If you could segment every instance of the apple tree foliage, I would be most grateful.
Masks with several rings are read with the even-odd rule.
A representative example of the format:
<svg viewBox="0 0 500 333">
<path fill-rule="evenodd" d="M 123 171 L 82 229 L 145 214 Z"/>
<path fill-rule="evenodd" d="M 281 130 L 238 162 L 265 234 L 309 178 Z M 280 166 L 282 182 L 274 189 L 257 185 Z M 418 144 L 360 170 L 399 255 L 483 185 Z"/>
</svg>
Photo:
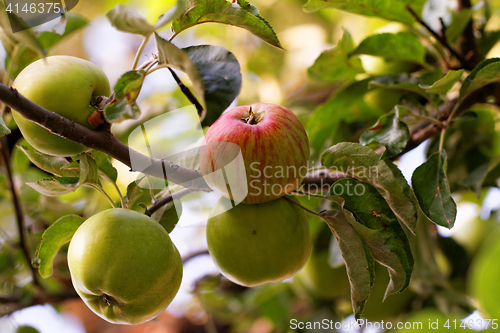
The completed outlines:
<svg viewBox="0 0 500 333">
<path fill-rule="evenodd" d="M 497 187 L 500 174 L 500 139 L 497 128 L 500 99 L 500 58 L 484 58 L 500 38 L 500 8 L 495 1 L 486 0 L 475 5 L 468 0 L 459 0 L 449 20 L 436 27 L 430 24 L 433 0 L 309 0 L 303 4 L 303 11 L 329 16 L 333 9 L 369 17 L 377 17 L 403 26 L 403 31 L 374 33 L 356 43 L 348 29 L 344 29 L 335 47 L 323 51 L 305 73 L 316 87 L 326 87 L 329 93 L 324 100 L 304 105 L 310 109 L 304 122 L 311 146 L 311 171 L 306 178 L 308 184 L 295 192 L 302 206 L 309 211 L 312 230 L 325 221 L 332 234 L 328 264 L 333 267 L 345 265 L 350 284 L 350 300 L 341 297 L 327 304 L 293 284 L 274 284 L 250 289 L 236 288 L 218 276 L 206 276 L 195 284 L 194 293 L 216 323 L 246 329 L 258 318 L 267 317 L 277 331 L 286 332 L 290 318 L 315 319 L 315 312 L 339 321 L 352 312 L 359 319 L 365 311 L 368 318 L 394 319 L 424 308 L 438 318 L 443 313 L 450 318 L 463 318 L 478 307 L 488 319 L 500 312 L 495 296 L 473 284 L 493 285 L 500 278 L 497 267 L 500 259 L 486 248 L 470 250 L 469 244 L 458 237 L 444 238 L 437 233 L 437 226 L 452 230 L 457 219 L 457 202 L 469 202 L 482 206 L 489 189 Z M 72 297 L 64 261 L 68 241 L 84 219 L 107 207 L 108 203 L 93 198 L 92 189 L 103 193 L 111 205 L 146 212 L 171 233 L 179 219 L 171 202 L 159 207 L 153 204 L 169 193 L 159 190 L 146 190 L 133 182 L 115 200 L 105 191 L 115 191 L 118 174 L 105 147 L 68 158 L 48 156 L 34 150 L 21 141 L 14 147 L 7 138 L 14 135 L 15 128 L 6 106 L 2 104 L 3 118 L 0 122 L 3 172 L 0 211 L 16 213 L 17 220 L 1 224 L 2 240 L 0 249 L 1 311 L 6 313 L 35 304 Z M 254 5 L 244 0 L 180 0 L 152 25 L 132 8 L 119 4 L 105 15 L 111 25 L 121 32 L 140 35 L 143 39 L 138 55 L 149 40 L 154 39 L 158 51 L 141 65 L 137 56 L 131 70 L 124 73 L 114 85 L 113 94 L 103 109 L 103 118 L 110 124 L 141 117 L 141 109 L 137 99 L 148 75 L 157 70 L 173 75 L 188 99 L 196 106 L 203 126 L 210 126 L 239 95 L 242 81 L 241 66 L 231 50 L 216 45 L 197 45 L 181 48 L 175 44 L 175 37 L 192 27 L 208 22 L 235 26 L 246 30 L 281 52 L 285 52 L 273 28 Z M 0 39 L 6 51 L 4 83 L 8 85 L 24 67 L 40 57 L 71 33 L 85 27 L 89 22 L 79 15 L 69 13 L 64 16 L 65 33 L 25 31 L 11 34 L 5 14 L 0 13 Z M 410 179 L 406 179 L 398 167 L 398 158 L 427 141 L 426 162 L 416 167 Z M 325 178 L 315 176 L 319 169 L 330 175 L 343 175 L 326 191 L 313 191 L 310 183 L 321 189 Z M 363 62 L 366 56 L 377 57 L 390 67 L 373 72 Z M 490 223 L 478 237 L 497 237 L 498 223 Z M 382 312 L 397 298 L 405 299 L 384 316 L 373 315 L 377 310 Z M 365 191 L 358 197 L 337 189 L 355 189 L 359 184 Z M 474 273 L 474 283 L 466 282 L 469 266 L 487 273 Z M 301 313 L 298 309 L 304 300 L 312 301 L 311 312 Z M 175 73 L 170 68 L 183 72 L 191 83 L 186 87 Z M 170 37 L 165 37 L 165 27 L 171 27 Z"/>
</svg>

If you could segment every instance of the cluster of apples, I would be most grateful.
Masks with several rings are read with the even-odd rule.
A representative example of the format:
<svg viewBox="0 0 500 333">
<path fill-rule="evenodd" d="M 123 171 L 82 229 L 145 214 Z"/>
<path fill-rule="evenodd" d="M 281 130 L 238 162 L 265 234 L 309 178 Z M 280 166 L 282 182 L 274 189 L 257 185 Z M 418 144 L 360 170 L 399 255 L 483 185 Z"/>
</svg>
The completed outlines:
<svg viewBox="0 0 500 333">
<path fill-rule="evenodd" d="M 207 239 L 210 253 L 223 274 L 232 281 L 245 286 L 252 286 L 285 279 L 294 275 L 306 262 L 311 250 L 309 227 L 304 211 L 283 197 L 299 186 L 305 174 L 309 157 L 309 145 L 306 133 L 298 118 L 289 110 L 278 105 L 259 103 L 253 105 L 237 107 L 225 113 L 211 126 L 206 135 L 207 149 L 201 149 L 200 166 L 207 182 L 213 189 L 225 195 L 213 208 L 207 226 Z M 154 318 L 168 306 L 179 289 L 183 270 L 181 257 L 166 231 L 156 222 L 144 214 L 121 208 L 114 208 L 99 213 L 86 220 L 73 235 L 68 251 L 68 265 L 75 290 L 91 310 L 107 321 L 123 324 L 138 324 Z M 85 60 L 67 56 L 53 56 L 32 63 L 19 74 L 12 86 L 24 96 L 43 107 L 91 129 L 88 118 L 96 109 L 90 104 L 93 97 L 110 95 L 109 81 L 100 68 Z M 13 111 L 14 118 L 25 139 L 37 150 L 53 156 L 72 156 L 89 149 L 81 145 L 58 136 Z M 225 167 L 229 155 L 226 142 L 237 148 L 246 174 L 227 192 L 226 182 L 222 187 L 215 171 Z M 241 186 L 246 196 L 237 205 L 229 193 L 238 194 Z M 231 177 L 231 168 L 224 168 L 230 173 L 225 175 Z"/>
<path fill-rule="evenodd" d="M 299 119 L 288 109 L 275 104 L 257 103 L 252 105 L 233 108 L 222 115 L 208 130 L 205 135 L 206 145 L 200 152 L 200 167 L 205 180 L 211 188 L 223 196 L 212 209 L 206 231 L 209 252 L 222 274 L 230 280 L 238 284 L 251 287 L 269 282 L 280 281 L 292 276 L 304 266 L 312 249 L 308 221 L 304 211 L 294 204 L 291 198 L 283 198 L 299 186 L 305 175 L 310 152 L 307 135 Z"/>
<path fill-rule="evenodd" d="M 68 250 L 68 265 L 75 290 L 90 309 L 99 316 L 108 321 L 121 324 L 138 324 L 154 318 L 168 306 L 178 291 L 182 278 L 183 268 L 181 256 L 164 228 L 151 218 L 138 212 L 120 208 L 104 210 L 88 219 L 76 230 Z M 96 109 L 90 105 L 93 97 L 110 95 L 110 84 L 104 72 L 94 64 L 82 59 L 66 56 L 52 56 L 35 62 L 26 67 L 14 81 L 13 86 L 24 96 L 43 107 L 91 129 L 96 129 L 89 124 L 87 119 Z M 88 148 L 51 133 L 46 129 L 24 118 L 17 112 L 13 111 L 14 118 L 25 139 L 35 148 L 44 153 L 55 156 L 72 156 L 89 149 Z"/>
</svg>

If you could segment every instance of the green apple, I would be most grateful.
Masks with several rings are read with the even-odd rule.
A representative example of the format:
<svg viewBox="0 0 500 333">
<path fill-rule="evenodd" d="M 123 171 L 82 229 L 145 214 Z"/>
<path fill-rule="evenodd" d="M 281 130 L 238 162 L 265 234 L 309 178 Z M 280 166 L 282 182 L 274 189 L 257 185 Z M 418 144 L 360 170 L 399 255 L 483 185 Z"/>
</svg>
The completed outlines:
<svg viewBox="0 0 500 333">
<path fill-rule="evenodd" d="M 182 260 L 176 248 L 165 229 L 146 215 L 126 209 L 117 208 L 103 211 L 87 219 L 78 229 L 71 240 L 68 251 L 68 263 L 74 288 L 90 309 L 100 317 L 112 323 L 127 324 L 137 324 L 150 320 L 162 312 L 170 303 L 178 291 L 182 277 Z"/>
<path fill-rule="evenodd" d="M 279 199 L 259 204 L 241 204 L 234 206 L 232 202 L 225 198 L 221 198 L 212 209 L 207 224 L 207 240 L 209 253 L 224 276 L 237 284 L 250 287 L 270 282 L 279 281 L 291 277 L 303 267 L 309 256 L 311 248 L 311 244 L 308 221 L 304 211 L 283 197 Z"/>
<path fill-rule="evenodd" d="M 330 243 L 332 239 L 332 233 L 325 223 L 319 232 L 314 242 L 311 254 L 303 269 L 293 279 L 298 279 L 301 284 L 314 296 L 321 299 L 334 299 L 340 297 L 349 297 L 350 285 L 345 265 L 333 269 L 328 263 Z"/>
<path fill-rule="evenodd" d="M 375 87 L 364 93 L 363 100 L 369 105 L 379 110 L 386 112 L 391 111 L 399 101 L 402 96 L 403 96 L 404 92 L 403 90 L 399 90 L 379 87 Z"/>
<path fill-rule="evenodd" d="M 396 60 L 387 60 L 381 57 L 377 56 L 366 55 L 362 55 L 360 58 L 364 69 L 366 73 L 376 76 L 402 73 L 409 72 L 415 67 L 414 63 L 408 61 Z"/>
<path fill-rule="evenodd" d="M 109 96 L 110 92 L 109 82 L 104 72 L 95 65 L 88 61 L 74 57 L 66 56 L 52 56 L 34 62 L 25 68 L 16 78 L 13 85 L 22 95 L 39 105 L 68 119 L 78 123 L 88 128 L 94 128 L 87 122 L 88 117 L 96 110 L 89 105 L 93 96 Z M 51 133 L 37 124 L 26 119 L 19 113 L 13 110 L 13 117 L 26 140 L 36 149 L 46 154 L 60 156 L 72 156 L 87 150 L 84 146 Z"/>
<path fill-rule="evenodd" d="M 479 305 L 479 309 L 486 313 L 486 316 L 491 319 L 500 319 L 500 304 L 498 300 L 500 293 L 500 241 L 500 232 L 497 228 L 486 240 L 473 260 L 468 279 L 468 285 L 471 295 Z"/>
</svg>

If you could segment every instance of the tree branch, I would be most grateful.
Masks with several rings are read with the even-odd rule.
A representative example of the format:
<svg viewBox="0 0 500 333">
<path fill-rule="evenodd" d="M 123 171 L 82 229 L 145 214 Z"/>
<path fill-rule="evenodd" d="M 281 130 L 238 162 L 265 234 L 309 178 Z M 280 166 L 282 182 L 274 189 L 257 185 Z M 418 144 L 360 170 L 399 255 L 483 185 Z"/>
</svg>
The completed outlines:
<svg viewBox="0 0 500 333">
<path fill-rule="evenodd" d="M 108 129 L 95 131 L 73 122 L 34 103 L 24 97 L 13 88 L 0 84 L 0 100 L 8 106 L 22 114 L 25 118 L 38 124 L 55 134 L 86 146 L 100 151 L 125 164 L 133 171 L 137 171 L 175 183 L 194 191 L 213 191 L 205 182 L 200 171 L 179 166 L 169 161 L 155 158 L 151 158 L 132 149 L 118 140 Z M 320 175 L 314 172 L 307 175 L 303 183 L 307 190 L 332 184 L 345 176 L 334 173 L 327 173 Z"/>
<path fill-rule="evenodd" d="M 445 35 L 441 35 L 436 32 L 420 18 L 418 14 L 407 4 L 406 8 L 417 21 L 420 24 L 439 42 L 460 62 L 462 68 L 469 70 L 473 69 L 475 67 L 472 65 L 448 43 Z"/>
<path fill-rule="evenodd" d="M 24 216 L 19 198 L 16 191 L 10 164 L 10 151 L 9 153 L 7 138 L 4 136 L 0 138 L 0 153 L 3 164 L 4 170 L 7 180 L 7 185 L 10 191 L 15 212 L 19 237 L 19 244 L 23 254 L 31 272 L 33 284 L 39 288 L 43 289 L 38 280 L 36 269 L 32 265 L 32 259 L 28 249 L 28 244 L 24 232 Z"/>
<path fill-rule="evenodd" d="M 496 99 L 496 105 L 500 106 L 500 83 L 491 83 L 473 92 L 461 102 L 456 113 L 452 117 L 456 118 L 465 111 L 469 109 L 475 104 L 485 102 L 489 96 L 494 96 Z M 439 135 L 443 127 L 438 126 L 429 122 L 423 122 L 421 125 L 413 129 L 410 134 L 410 137 L 404 150 L 398 155 L 393 157 L 392 159 L 397 159 L 402 155 L 412 150 L 428 139 Z M 448 118 L 451 115 L 445 114 L 444 105 L 441 113 L 444 115 L 441 121 L 446 122 L 442 125 L 445 127 L 453 120 Z M 458 101 L 458 97 L 449 103 L 449 108 L 452 109 Z M 381 151 L 377 151 L 380 155 L 383 151 L 383 148 Z"/>
<path fill-rule="evenodd" d="M 148 208 L 146 213 L 148 213 L 151 215 L 158 210 L 158 209 L 167 204 L 175 199 L 179 199 L 188 194 L 192 192 L 192 190 L 188 188 L 184 188 L 186 189 L 183 189 L 173 193 L 160 198 L 153 204 Z"/>
<path fill-rule="evenodd" d="M 183 257 L 182 260 L 183 264 L 184 264 L 188 261 L 198 256 L 203 255 L 209 254 L 208 250 L 207 249 L 203 249 L 203 250 L 196 251 L 189 254 Z"/>
<path fill-rule="evenodd" d="M 197 112 L 199 117 L 202 117 L 204 112 L 204 108 L 203 107 L 188 87 L 183 84 L 183 83 L 171 67 L 167 67 L 171 74 L 174 79 L 183 93 L 188 99 L 189 101 L 195 105 Z"/>
<path fill-rule="evenodd" d="M 78 298 L 79 296 L 73 288 L 71 288 L 64 291 L 58 293 L 52 294 L 42 294 L 36 295 L 30 300 L 21 295 L 17 296 L 0 296 L 0 304 L 3 304 L 5 309 L 5 306 L 12 305 L 12 307 L 7 307 L 5 311 L 1 311 L 0 315 L 7 315 L 23 308 L 41 304 L 54 303 L 59 303 L 65 300 Z"/>
<path fill-rule="evenodd" d="M 468 61 L 473 68 L 483 60 L 483 59 L 477 48 L 476 39 L 474 35 L 473 24 L 473 19 L 471 18 L 468 23 L 463 32 L 460 38 L 458 48 L 463 57 Z M 460 11 L 464 9 L 470 9 L 472 6 L 470 0 L 458 0 L 457 10 Z"/>
<path fill-rule="evenodd" d="M 73 122 L 30 101 L 13 89 L 0 83 L 0 100 L 12 109 L 16 110 L 29 120 L 35 122 L 55 134 L 86 146 L 100 151 L 125 164 L 133 171 L 138 171 L 155 177 L 162 178 L 187 188 L 192 191 L 212 191 L 205 182 L 200 171 L 179 166 L 169 161 L 146 156 L 130 148 L 115 138 L 108 128 L 95 131 Z M 329 172 L 321 170 L 308 173 L 303 181 L 303 191 L 312 192 L 324 190 L 339 180 L 350 176 L 339 172 Z M 412 150 L 424 141 L 440 133 L 441 129 L 436 125 L 424 122 L 424 127 L 419 127 L 412 131 L 407 146 L 400 155 Z M 462 103 L 456 115 L 469 108 L 475 103 L 485 101 L 488 96 L 497 95 L 500 87 L 500 83 L 495 83 L 486 86 L 472 93 Z M 172 199 L 167 196 L 150 207 L 154 212 L 162 205 L 167 203 Z M 456 100 L 449 104 L 456 103 Z"/>
<path fill-rule="evenodd" d="M 326 190 L 330 188 L 333 184 L 339 180 L 346 178 L 350 178 L 351 176 L 345 173 L 339 172 L 334 172 L 327 170 L 317 170 L 307 174 L 302 183 L 302 189 L 306 192 L 316 192 Z"/>
<path fill-rule="evenodd" d="M 166 160 L 148 157 L 130 148 L 121 142 L 108 130 L 91 130 L 81 125 L 71 121 L 36 104 L 27 99 L 16 91 L 16 89 L 0 84 L 0 100 L 12 109 L 17 111 L 22 114 L 25 118 L 36 123 L 55 134 L 83 145 L 103 152 L 131 168 L 131 171 L 139 171 L 152 176 L 168 180 L 182 186 L 197 190 L 211 191 L 204 181 L 200 171 L 184 168 Z"/>
</svg>

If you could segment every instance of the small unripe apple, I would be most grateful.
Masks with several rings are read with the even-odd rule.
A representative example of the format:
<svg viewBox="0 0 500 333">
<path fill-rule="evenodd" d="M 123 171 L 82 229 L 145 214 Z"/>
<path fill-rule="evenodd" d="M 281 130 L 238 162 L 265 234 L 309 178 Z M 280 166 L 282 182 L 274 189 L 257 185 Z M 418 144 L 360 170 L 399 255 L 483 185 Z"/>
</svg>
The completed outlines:
<svg viewBox="0 0 500 333">
<path fill-rule="evenodd" d="M 286 199 L 282 198 L 261 204 L 239 204 L 235 206 L 233 202 L 225 198 L 221 198 L 212 209 L 207 225 L 207 240 L 209 253 L 223 275 L 230 280 L 238 284 L 249 287 L 271 282 L 280 281 L 293 276 L 298 270 L 302 268 L 310 254 L 311 244 L 308 221 L 304 211 Z"/>
<path fill-rule="evenodd" d="M 208 130 L 205 136 L 207 145 L 200 150 L 200 166 L 204 179 L 211 188 L 226 197 L 238 202 L 253 204 L 267 202 L 281 197 L 299 187 L 307 171 L 307 165 L 310 155 L 308 138 L 304 128 L 299 119 L 288 109 L 279 105 L 264 103 L 237 107 L 223 114 Z"/>
<path fill-rule="evenodd" d="M 34 62 L 21 71 L 12 85 L 24 96 L 35 103 L 47 109 L 88 128 L 94 128 L 88 122 L 89 115 L 96 111 L 94 107 L 90 106 L 92 98 L 96 96 L 110 96 L 110 87 L 108 79 L 102 70 L 91 62 L 74 57 L 66 56 L 52 56 Z M 37 124 L 26 119 L 19 113 L 13 110 L 13 116 L 24 138 L 36 149 L 46 154 L 60 156 L 71 156 L 89 150 L 84 146 L 51 133 Z"/>
<path fill-rule="evenodd" d="M 382 111 L 387 112 L 393 109 L 403 95 L 405 91 L 399 90 L 380 87 L 375 87 L 364 93 L 363 100 L 369 105 Z"/>
<path fill-rule="evenodd" d="M 181 257 L 165 229 L 149 217 L 136 211 L 117 208 L 103 211 L 87 219 L 77 230 L 70 243 L 68 251 L 68 263 L 74 288 L 89 308 L 100 317 L 110 322 L 120 324 L 138 324 L 149 320 L 160 314 L 170 303 L 176 294 L 180 286 L 183 268 Z"/>
</svg>

